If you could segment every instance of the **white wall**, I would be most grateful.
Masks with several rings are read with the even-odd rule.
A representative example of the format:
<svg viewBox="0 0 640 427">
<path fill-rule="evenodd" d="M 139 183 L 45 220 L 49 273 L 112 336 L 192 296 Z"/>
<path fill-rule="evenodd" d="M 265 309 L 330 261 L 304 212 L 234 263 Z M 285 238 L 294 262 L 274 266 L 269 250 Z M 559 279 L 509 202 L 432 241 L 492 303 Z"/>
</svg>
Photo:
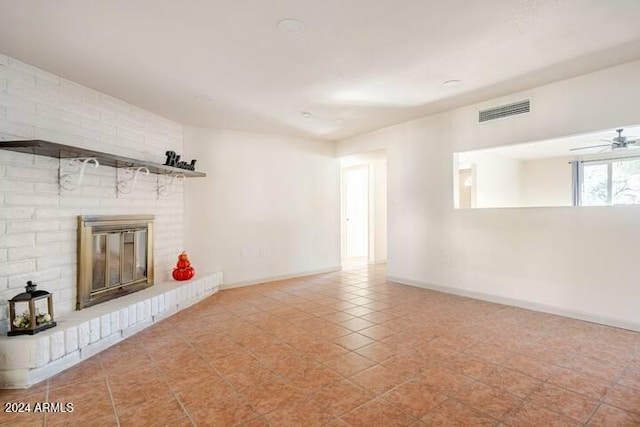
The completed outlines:
<svg viewBox="0 0 640 427">
<path fill-rule="evenodd" d="M 521 205 L 534 207 L 539 206 L 572 206 L 572 168 L 569 163 L 570 157 L 559 157 L 522 161 L 522 196 Z"/>
<path fill-rule="evenodd" d="M 207 178 L 187 181 L 185 190 L 186 234 L 187 247 L 196 269 L 224 272 L 226 286 L 257 282 L 275 278 L 340 268 L 339 221 L 339 162 L 334 156 L 334 142 L 286 137 L 276 135 L 185 127 L 185 152 L 208 172 Z"/>
<path fill-rule="evenodd" d="M 640 297 L 640 277 L 636 261 L 640 231 L 637 222 L 640 206 L 589 208 L 534 208 L 454 210 L 452 201 L 453 187 L 452 153 L 502 145 L 520 143 L 640 123 L 640 60 L 598 72 L 544 86 L 524 92 L 405 123 L 339 142 L 336 151 L 342 155 L 386 148 L 388 155 L 388 275 L 402 282 L 430 287 L 441 286 L 450 291 L 559 312 L 640 330 L 640 311 L 636 308 Z M 532 110 L 530 114 L 478 124 L 478 110 L 526 98 L 531 98 Z"/>
<path fill-rule="evenodd" d="M 520 206 L 522 197 L 523 167 L 521 160 L 501 156 L 493 154 L 480 154 L 475 159 L 475 182 L 476 208 L 495 207 L 505 207 Z"/>
<path fill-rule="evenodd" d="M 155 269 L 157 281 L 168 278 L 177 255 L 183 247 L 183 208 L 182 187 L 171 198 L 158 200 L 156 193 L 156 174 L 141 178 L 137 189 L 132 194 L 116 197 L 116 169 L 102 166 L 96 171 L 87 173 L 84 186 L 77 192 L 60 192 L 58 186 L 58 159 L 0 150 L 0 320 L 5 328 L 7 324 L 7 299 L 24 290 L 26 280 L 33 280 L 43 289 L 53 292 L 55 313 L 59 315 L 75 310 L 76 286 L 76 216 L 83 214 L 155 214 Z M 39 139 L 163 163 L 165 150 L 182 151 L 182 126 L 143 110 L 0 54 L 0 140 Z"/>
<path fill-rule="evenodd" d="M 386 155 L 384 159 L 375 161 L 370 164 L 370 176 L 371 180 L 370 191 L 370 199 L 372 218 L 371 218 L 373 233 L 370 234 L 372 242 L 370 250 L 371 250 L 369 259 L 371 263 L 382 263 L 386 262 L 387 256 L 387 166 Z"/>
<path fill-rule="evenodd" d="M 572 169 L 569 163 L 571 159 L 567 156 L 550 158 L 534 159 L 529 160 L 509 157 L 507 153 L 513 150 L 507 147 L 500 149 L 456 154 L 459 163 L 466 167 L 474 165 L 475 185 L 476 208 L 531 207 L 572 206 Z M 458 188 L 458 167 L 454 162 L 454 172 L 453 176 L 454 188 Z M 504 155 L 498 154 L 497 151 L 504 151 Z M 456 191 L 454 198 L 459 197 Z"/>
</svg>

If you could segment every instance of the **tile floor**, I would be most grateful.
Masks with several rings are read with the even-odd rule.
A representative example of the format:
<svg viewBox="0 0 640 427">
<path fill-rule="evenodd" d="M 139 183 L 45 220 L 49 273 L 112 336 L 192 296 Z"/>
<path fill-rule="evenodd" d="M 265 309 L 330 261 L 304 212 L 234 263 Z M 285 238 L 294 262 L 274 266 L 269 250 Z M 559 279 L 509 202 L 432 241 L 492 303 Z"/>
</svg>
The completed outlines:
<svg viewBox="0 0 640 427">
<path fill-rule="evenodd" d="M 640 333 L 385 282 L 385 266 L 365 267 L 221 292 L 27 391 L 1 391 L 1 402 L 73 402 L 75 410 L 71 413 L 5 414 L 0 415 L 0 425 L 23 426 L 278 426 L 534 426 L 640 426 Z"/>
</svg>

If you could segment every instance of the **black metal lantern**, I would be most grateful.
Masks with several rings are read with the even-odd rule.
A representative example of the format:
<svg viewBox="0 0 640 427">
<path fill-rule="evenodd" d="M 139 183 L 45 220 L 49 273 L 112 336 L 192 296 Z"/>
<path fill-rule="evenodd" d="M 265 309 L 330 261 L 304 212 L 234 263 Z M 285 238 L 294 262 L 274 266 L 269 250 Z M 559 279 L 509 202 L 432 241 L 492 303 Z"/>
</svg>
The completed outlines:
<svg viewBox="0 0 640 427">
<path fill-rule="evenodd" d="M 53 309 L 52 294 L 43 290 L 36 290 L 37 285 L 29 280 L 25 288 L 26 292 L 18 294 L 9 301 L 11 329 L 8 333 L 9 336 L 21 335 L 26 334 L 33 335 L 43 330 L 57 326 L 53 318 Z M 16 310 L 18 310 L 18 314 L 16 316 Z"/>
</svg>

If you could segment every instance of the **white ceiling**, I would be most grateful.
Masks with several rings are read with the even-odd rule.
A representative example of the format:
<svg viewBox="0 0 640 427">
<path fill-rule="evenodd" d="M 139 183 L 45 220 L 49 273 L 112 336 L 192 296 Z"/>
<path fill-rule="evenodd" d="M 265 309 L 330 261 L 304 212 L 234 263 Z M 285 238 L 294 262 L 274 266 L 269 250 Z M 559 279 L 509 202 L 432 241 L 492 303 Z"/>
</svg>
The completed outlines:
<svg viewBox="0 0 640 427">
<path fill-rule="evenodd" d="M 0 52 L 129 102 L 183 124 L 338 139 L 465 104 L 472 103 L 640 58 L 640 0 L 631 0 L 303 0 L 0 0 Z M 284 18 L 298 18 L 306 24 L 305 31 L 294 35 L 278 31 L 275 23 Z M 447 79 L 463 79 L 463 84 L 454 88 L 441 85 Z M 313 113 L 310 118 L 301 117 L 302 110 Z"/>
</svg>

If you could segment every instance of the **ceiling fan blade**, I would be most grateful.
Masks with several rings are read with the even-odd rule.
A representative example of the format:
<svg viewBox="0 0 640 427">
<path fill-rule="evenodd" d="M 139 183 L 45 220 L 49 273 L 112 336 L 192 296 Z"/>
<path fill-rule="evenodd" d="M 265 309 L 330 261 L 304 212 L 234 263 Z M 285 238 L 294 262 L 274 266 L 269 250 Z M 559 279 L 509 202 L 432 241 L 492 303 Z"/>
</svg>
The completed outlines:
<svg viewBox="0 0 640 427">
<path fill-rule="evenodd" d="M 604 145 L 587 146 L 583 147 L 575 148 L 570 149 L 569 151 L 574 151 L 590 149 L 595 148 L 605 147 L 609 147 L 611 145 L 609 144 L 602 144 Z"/>
</svg>

